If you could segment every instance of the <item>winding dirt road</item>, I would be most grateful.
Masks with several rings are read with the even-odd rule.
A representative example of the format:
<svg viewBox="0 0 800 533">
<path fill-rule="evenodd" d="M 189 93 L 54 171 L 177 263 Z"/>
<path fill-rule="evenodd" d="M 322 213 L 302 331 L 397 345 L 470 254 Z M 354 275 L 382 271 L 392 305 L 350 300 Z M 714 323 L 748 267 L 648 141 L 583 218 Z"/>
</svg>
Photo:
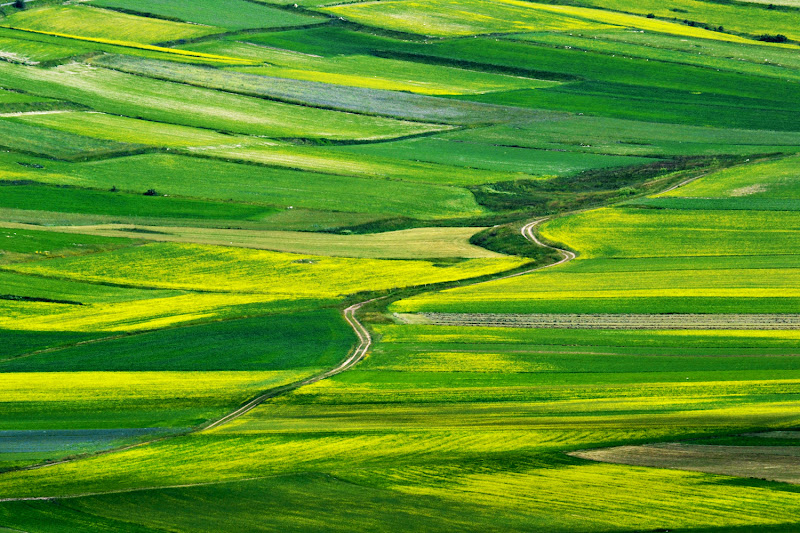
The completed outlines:
<svg viewBox="0 0 800 533">
<path fill-rule="evenodd" d="M 366 355 L 372 343 L 372 338 L 366 327 L 356 318 L 355 314 L 360 308 L 378 299 L 376 298 L 354 304 L 344 310 L 342 315 L 355 332 L 358 338 L 359 342 L 347 358 L 335 367 L 326 371 L 301 381 L 272 389 L 257 397 L 236 410 L 200 428 L 202 430 L 209 430 L 230 422 L 244 415 L 262 403 L 266 400 L 297 389 L 304 386 L 312 384 L 340 373 L 350 368 L 362 360 Z"/>
</svg>

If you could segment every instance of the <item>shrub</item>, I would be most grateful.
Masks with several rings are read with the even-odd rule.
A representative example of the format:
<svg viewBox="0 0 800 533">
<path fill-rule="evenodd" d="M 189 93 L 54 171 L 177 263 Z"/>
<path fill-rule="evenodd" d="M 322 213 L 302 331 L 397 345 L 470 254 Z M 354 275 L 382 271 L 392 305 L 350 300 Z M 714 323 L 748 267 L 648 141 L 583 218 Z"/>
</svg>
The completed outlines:
<svg viewBox="0 0 800 533">
<path fill-rule="evenodd" d="M 775 35 L 763 34 L 758 37 L 758 40 L 763 42 L 780 43 L 784 43 L 788 41 L 788 39 L 785 35 L 779 34 Z"/>
</svg>

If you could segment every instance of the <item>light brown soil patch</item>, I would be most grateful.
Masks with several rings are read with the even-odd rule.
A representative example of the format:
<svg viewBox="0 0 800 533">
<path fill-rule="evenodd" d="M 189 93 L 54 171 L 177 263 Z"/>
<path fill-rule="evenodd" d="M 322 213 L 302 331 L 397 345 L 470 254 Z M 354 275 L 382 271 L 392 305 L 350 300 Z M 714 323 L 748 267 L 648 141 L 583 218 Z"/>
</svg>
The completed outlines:
<svg viewBox="0 0 800 533">
<path fill-rule="evenodd" d="M 675 443 L 635 446 L 624 446 L 595 450 L 572 452 L 572 456 L 602 462 L 693 471 L 741 477 L 757 478 L 790 483 L 800 484 L 800 447 L 792 446 L 732 446 L 698 445 Z"/>
</svg>

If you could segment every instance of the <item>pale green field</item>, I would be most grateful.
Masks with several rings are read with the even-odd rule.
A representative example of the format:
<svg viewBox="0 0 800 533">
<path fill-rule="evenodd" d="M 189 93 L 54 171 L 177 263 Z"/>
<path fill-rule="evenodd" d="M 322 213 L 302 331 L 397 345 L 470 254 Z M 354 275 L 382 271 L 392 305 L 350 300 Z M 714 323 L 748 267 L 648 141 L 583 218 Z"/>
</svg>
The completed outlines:
<svg viewBox="0 0 800 533">
<path fill-rule="evenodd" d="M 471 236 L 484 228 L 421 228 L 362 235 L 340 235 L 320 233 L 284 231 L 231 230 L 202 228 L 150 226 L 136 227 L 121 225 L 99 225 L 95 226 L 76 226 L 54 227 L 49 230 L 113 237 L 125 237 L 156 241 L 218 245 L 296 253 L 343 257 L 405 259 L 448 258 L 495 258 L 503 255 L 468 243 Z"/>
<path fill-rule="evenodd" d="M 145 119 L 231 132 L 278 137 L 311 137 L 335 139 L 379 139 L 442 130 L 440 126 L 332 111 L 268 101 L 151 79 L 79 64 L 70 64 L 47 70 L 29 68 L 6 64 L 0 66 L 0 83 L 45 96 L 51 95 L 90 105 L 97 110 L 113 114 L 140 116 Z"/>
<path fill-rule="evenodd" d="M 278 144 L 277 142 L 240 135 L 234 136 L 222 134 L 211 130 L 138 119 L 111 114 L 92 112 L 76 112 L 72 113 L 58 113 L 43 115 L 28 115 L 15 118 L 23 122 L 84 136 L 136 144 L 161 146 L 174 148 L 197 147 L 214 147 L 231 145 Z"/>
<path fill-rule="evenodd" d="M 796 156 L 777 160 L 740 166 L 711 174 L 682 187 L 659 196 L 664 197 L 735 198 L 783 198 L 800 199 L 800 157 Z M 793 222 L 779 226 L 787 229 L 794 228 Z"/>
<path fill-rule="evenodd" d="M 603 28 L 604 24 L 533 9 L 531 5 L 524 2 L 509 0 L 487 3 L 474 0 L 435 0 L 422 3 L 400 0 L 400 1 L 347 4 L 319 9 L 358 22 L 404 32 L 443 37 L 461 36 L 485 33 L 554 30 L 584 30 Z"/>
</svg>

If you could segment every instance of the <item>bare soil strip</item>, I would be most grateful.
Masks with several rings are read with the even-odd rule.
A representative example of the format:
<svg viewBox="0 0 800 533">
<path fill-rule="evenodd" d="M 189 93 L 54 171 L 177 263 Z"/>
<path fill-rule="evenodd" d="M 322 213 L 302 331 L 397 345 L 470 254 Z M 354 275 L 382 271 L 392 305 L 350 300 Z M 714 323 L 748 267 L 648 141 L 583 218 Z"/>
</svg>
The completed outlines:
<svg viewBox="0 0 800 533">
<path fill-rule="evenodd" d="M 591 329 L 691 330 L 800 330 L 800 314 L 510 314 L 488 313 L 420 313 L 407 316 L 402 315 L 398 317 L 408 322 L 437 325 L 506 327 L 519 328 Z"/>
<path fill-rule="evenodd" d="M 800 446 L 735 446 L 701 445 L 674 443 L 634 446 L 624 446 L 595 450 L 580 451 L 568 453 L 572 456 L 601 462 L 702 472 L 740 477 L 756 478 L 796 484 L 800 484 Z"/>
</svg>

